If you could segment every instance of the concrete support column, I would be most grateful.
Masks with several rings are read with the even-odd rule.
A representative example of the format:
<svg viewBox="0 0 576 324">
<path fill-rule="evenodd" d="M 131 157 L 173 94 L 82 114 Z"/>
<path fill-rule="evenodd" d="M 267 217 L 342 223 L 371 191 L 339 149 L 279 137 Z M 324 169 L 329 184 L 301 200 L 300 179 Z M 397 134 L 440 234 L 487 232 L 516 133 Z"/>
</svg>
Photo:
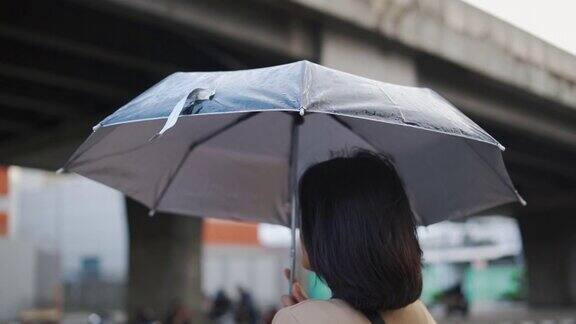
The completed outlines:
<svg viewBox="0 0 576 324">
<path fill-rule="evenodd" d="M 201 251 L 201 226 L 202 222 L 200 218 L 158 213 L 153 217 L 148 217 L 148 209 L 128 198 L 126 204 L 129 229 L 129 267 L 127 299 L 127 311 L 132 323 L 136 312 L 143 311 L 153 313 L 163 321 L 170 308 L 177 304 L 184 305 L 192 311 L 196 323 L 199 317 L 202 300 L 200 263 Z"/>
<path fill-rule="evenodd" d="M 528 301 L 531 306 L 540 307 L 553 306 L 551 307 L 566 306 L 571 307 L 576 306 L 576 205 L 570 206 L 548 208 L 536 214 L 520 215 L 518 218 L 522 234 L 528 279 Z"/>
<path fill-rule="evenodd" d="M 379 39 L 374 39 L 360 33 L 352 32 L 347 29 L 341 29 L 325 26 L 321 33 L 320 56 L 320 63 L 326 66 L 373 79 L 397 84 L 413 86 L 417 84 L 417 70 L 413 58 L 405 51 L 392 47 L 389 44 L 385 46 L 383 41 Z"/>
</svg>

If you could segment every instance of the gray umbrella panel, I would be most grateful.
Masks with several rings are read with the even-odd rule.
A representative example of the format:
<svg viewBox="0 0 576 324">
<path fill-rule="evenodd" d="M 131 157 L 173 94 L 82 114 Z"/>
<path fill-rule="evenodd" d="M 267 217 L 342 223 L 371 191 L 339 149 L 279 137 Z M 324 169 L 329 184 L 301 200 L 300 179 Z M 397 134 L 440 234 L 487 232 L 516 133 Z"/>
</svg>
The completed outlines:
<svg viewBox="0 0 576 324">
<path fill-rule="evenodd" d="M 290 155 L 293 117 L 302 107 L 305 111 L 304 122 L 299 128 L 298 175 L 310 164 L 328 159 L 335 153 L 360 147 L 392 155 L 409 195 L 412 208 L 423 225 L 472 213 L 519 199 L 506 172 L 497 142 L 455 108 L 430 90 L 389 85 L 329 69 L 305 61 L 276 67 L 236 72 L 180 73 L 171 76 L 132 101 L 103 121 L 102 126 L 76 152 L 67 165 L 68 169 L 115 188 L 154 209 L 176 213 L 284 224 L 290 223 L 287 204 L 290 200 Z M 167 123 L 168 116 L 196 88 L 214 92 L 213 98 L 192 104 L 170 129 L 161 136 L 151 140 Z"/>
<path fill-rule="evenodd" d="M 125 105 L 101 122 L 101 126 L 168 117 L 176 105 L 196 89 L 207 89 L 215 94 L 211 99 L 200 102 L 186 114 L 200 114 L 274 110 L 298 110 L 303 109 L 310 112 L 327 112 L 420 128 L 487 142 L 501 147 L 499 143 L 472 121 L 439 95 L 429 89 L 396 85 L 372 80 L 332 69 L 306 61 L 301 61 L 293 63 L 258 69 L 224 72 L 180 72 L 172 74 Z"/>
</svg>

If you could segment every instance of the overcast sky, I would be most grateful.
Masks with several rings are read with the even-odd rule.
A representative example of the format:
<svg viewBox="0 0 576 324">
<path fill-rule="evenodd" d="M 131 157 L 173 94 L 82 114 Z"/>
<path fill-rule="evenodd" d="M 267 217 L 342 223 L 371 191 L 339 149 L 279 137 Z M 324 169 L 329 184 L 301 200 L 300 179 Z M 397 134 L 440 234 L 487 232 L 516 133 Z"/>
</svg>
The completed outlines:
<svg viewBox="0 0 576 324">
<path fill-rule="evenodd" d="M 549 42 L 576 55 L 576 1 L 572 0 L 463 0 L 515 25 Z"/>
</svg>

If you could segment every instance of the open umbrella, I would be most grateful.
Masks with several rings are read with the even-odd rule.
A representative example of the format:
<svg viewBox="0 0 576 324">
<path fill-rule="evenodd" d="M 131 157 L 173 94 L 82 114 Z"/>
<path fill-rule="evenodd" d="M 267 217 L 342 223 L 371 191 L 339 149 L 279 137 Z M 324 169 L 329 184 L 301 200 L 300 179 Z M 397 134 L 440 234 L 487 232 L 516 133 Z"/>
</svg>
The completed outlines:
<svg viewBox="0 0 576 324">
<path fill-rule="evenodd" d="M 448 219 L 467 215 L 508 202 L 521 201 L 506 171 L 501 154 L 503 146 L 443 98 L 429 89 L 401 86 L 375 81 L 324 67 L 307 61 L 300 62 L 259 69 L 225 72 L 197 72 L 172 74 L 122 107 L 97 125 L 91 135 L 77 150 L 63 168 L 107 185 L 148 206 L 152 214 L 157 210 L 179 214 L 245 220 L 290 225 L 292 229 L 292 264 L 294 266 L 297 213 L 295 189 L 298 176 L 311 164 L 330 158 L 334 152 L 355 148 L 361 148 L 391 155 L 404 183 L 411 207 L 419 222 L 425 225 Z"/>
</svg>

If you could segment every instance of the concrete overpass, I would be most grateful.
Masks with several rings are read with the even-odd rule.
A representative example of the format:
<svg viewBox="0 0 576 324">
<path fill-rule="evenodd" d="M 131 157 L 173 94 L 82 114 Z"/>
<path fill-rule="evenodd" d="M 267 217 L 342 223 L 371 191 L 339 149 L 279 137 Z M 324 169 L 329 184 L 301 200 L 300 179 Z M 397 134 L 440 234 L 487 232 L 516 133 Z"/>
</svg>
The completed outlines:
<svg viewBox="0 0 576 324">
<path fill-rule="evenodd" d="M 402 84 L 428 86 L 441 93 L 488 130 L 507 147 L 504 156 L 514 182 L 529 203 L 527 207 L 510 206 L 504 210 L 520 221 L 528 270 L 529 300 L 533 306 L 576 306 L 576 110 L 576 58 L 508 24 L 456 0 L 245 0 L 197 1 L 174 0 L 59 0 L 48 2 L 28 0 L 5 0 L 0 3 L 0 39 L 2 43 L 0 60 L 0 163 L 52 169 L 58 168 L 98 120 L 164 76 L 176 70 L 220 70 L 257 67 L 304 59 L 376 79 Z M 167 215 L 149 220 L 140 206 L 128 203 L 131 243 L 129 304 L 131 309 L 144 305 L 165 305 L 163 301 L 176 297 L 192 302 L 198 295 L 197 249 L 188 248 L 197 244 L 198 220 Z M 170 275 L 171 281 L 151 280 Z"/>
</svg>

